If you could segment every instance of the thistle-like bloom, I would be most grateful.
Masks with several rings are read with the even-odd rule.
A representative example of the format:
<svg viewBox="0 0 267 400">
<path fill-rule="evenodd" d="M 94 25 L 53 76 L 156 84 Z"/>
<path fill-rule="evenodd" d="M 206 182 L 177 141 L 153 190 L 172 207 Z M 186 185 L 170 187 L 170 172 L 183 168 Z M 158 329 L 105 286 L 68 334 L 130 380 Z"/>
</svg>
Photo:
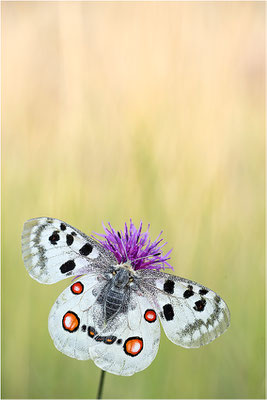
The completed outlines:
<svg viewBox="0 0 267 400">
<path fill-rule="evenodd" d="M 115 231 L 109 222 L 108 228 L 103 224 L 105 234 L 96 234 L 103 238 L 98 240 L 105 248 L 113 252 L 119 264 L 129 262 L 134 270 L 145 269 L 156 269 L 158 270 L 168 268 L 174 269 L 167 261 L 171 258 L 169 256 L 172 250 L 168 251 L 164 256 L 162 253 L 162 249 L 168 242 L 162 243 L 163 239 L 159 239 L 162 233 L 162 230 L 156 240 L 152 242 L 149 238 L 149 224 L 146 232 L 142 233 L 142 221 L 139 226 L 138 230 L 130 219 L 130 223 L 129 228 L 125 222 L 124 231 Z"/>
</svg>

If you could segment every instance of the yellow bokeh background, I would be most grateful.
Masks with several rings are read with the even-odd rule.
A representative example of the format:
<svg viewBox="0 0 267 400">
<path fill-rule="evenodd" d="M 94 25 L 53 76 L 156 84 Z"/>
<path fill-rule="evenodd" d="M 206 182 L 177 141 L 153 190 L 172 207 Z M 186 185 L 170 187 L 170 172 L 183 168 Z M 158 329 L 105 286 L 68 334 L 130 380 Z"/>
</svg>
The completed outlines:
<svg viewBox="0 0 267 400">
<path fill-rule="evenodd" d="M 107 374 L 104 391 L 105 398 L 264 398 L 264 86 L 265 82 L 264 49 L 265 2 L 2 2 L 2 301 L 2 398 L 95 398 L 100 371 L 91 361 L 79 361 L 67 357 L 56 350 L 48 333 L 47 319 L 50 308 L 69 281 L 64 281 L 54 285 L 41 285 L 30 278 L 22 262 L 20 238 L 24 220 L 40 216 L 51 216 L 66 221 L 88 234 L 102 231 L 101 224 L 109 221 L 118 229 L 127 221 L 150 223 L 152 240 L 163 229 L 167 243 L 166 250 L 173 248 L 171 263 L 177 275 L 197 281 L 213 289 L 225 299 L 231 311 L 231 326 L 224 335 L 208 346 L 191 350 L 176 346 L 167 339 L 163 331 L 158 355 L 149 368 L 129 378 Z"/>
</svg>

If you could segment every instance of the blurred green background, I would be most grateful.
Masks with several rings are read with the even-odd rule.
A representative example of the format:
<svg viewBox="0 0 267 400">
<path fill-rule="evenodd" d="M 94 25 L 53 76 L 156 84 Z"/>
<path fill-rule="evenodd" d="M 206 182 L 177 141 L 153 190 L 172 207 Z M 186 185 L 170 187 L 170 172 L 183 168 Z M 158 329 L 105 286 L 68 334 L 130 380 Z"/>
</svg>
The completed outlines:
<svg viewBox="0 0 267 400">
<path fill-rule="evenodd" d="M 110 221 L 117 229 L 132 217 L 135 223 L 151 223 L 151 235 L 154 239 L 162 228 L 168 244 L 166 250 L 174 248 L 171 261 L 176 274 L 202 283 L 219 293 L 229 305 L 232 318 L 231 327 L 224 335 L 206 347 L 190 350 L 176 346 L 167 340 L 163 331 L 158 355 L 149 368 L 131 377 L 107 375 L 104 391 L 105 398 L 264 398 L 264 71 L 264 2 L 155 3 L 101 2 L 68 3 L 60 2 L 2 2 L 2 250 L 2 398 L 95 398 L 100 371 L 91 361 L 78 361 L 67 357 L 56 350 L 48 333 L 47 320 L 50 309 L 59 294 L 69 283 L 64 281 L 54 285 L 41 285 L 29 277 L 22 262 L 20 238 L 24 221 L 32 217 L 49 216 L 61 219 L 89 234 L 102 231 L 101 223 Z"/>
</svg>

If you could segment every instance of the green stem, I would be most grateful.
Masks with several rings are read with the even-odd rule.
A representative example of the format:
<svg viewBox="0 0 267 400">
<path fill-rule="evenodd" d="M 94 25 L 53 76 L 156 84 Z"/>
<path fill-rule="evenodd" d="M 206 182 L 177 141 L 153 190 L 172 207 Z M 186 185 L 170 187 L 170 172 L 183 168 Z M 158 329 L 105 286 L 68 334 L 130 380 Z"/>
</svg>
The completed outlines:
<svg viewBox="0 0 267 400">
<path fill-rule="evenodd" d="M 102 399 L 102 393 L 104 384 L 104 380 L 105 374 L 106 371 L 102 370 L 98 389 L 97 399 Z"/>
</svg>

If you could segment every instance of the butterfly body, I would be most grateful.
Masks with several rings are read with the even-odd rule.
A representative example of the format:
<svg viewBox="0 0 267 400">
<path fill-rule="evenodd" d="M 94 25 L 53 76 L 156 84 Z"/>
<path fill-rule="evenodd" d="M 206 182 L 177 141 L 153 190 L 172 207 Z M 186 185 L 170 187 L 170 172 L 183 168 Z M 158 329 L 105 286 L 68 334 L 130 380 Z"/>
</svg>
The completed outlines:
<svg viewBox="0 0 267 400">
<path fill-rule="evenodd" d="M 149 264 L 149 257 L 154 257 L 155 263 L 160 259 L 158 242 L 148 243 L 146 248 L 150 256 L 144 257 L 143 264 L 137 261 L 147 237 L 131 225 L 124 235 L 111 232 L 108 241 L 112 251 L 106 246 L 62 221 L 51 218 L 37 218 L 25 222 L 22 238 L 22 252 L 25 265 L 30 275 L 40 282 L 50 284 L 74 275 L 77 279 L 68 286 L 58 298 L 51 310 L 48 322 L 49 332 L 57 349 L 68 356 L 82 360 L 92 359 L 103 370 L 119 375 L 131 375 L 146 368 L 154 359 L 158 351 L 160 336 L 160 322 L 168 338 L 174 343 L 184 347 L 192 348 L 207 344 L 223 333 L 230 324 L 230 315 L 227 305 L 215 292 L 195 282 L 153 269 L 141 268 Z"/>
<path fill-rule="evenodd" d="M 127 309 L 127 304 L 129 303 L 130 291 L 131 290 L 129 284 L 131 283 L 130 278 L 132 281 L 129 270 L 123 267 L 119 267 L 116 269 L 114 268 L 112 272 L 112 276 L 104 288 L 103 293 L 101 297 L 105 312 L 105 320 L 107 321 L 111 319 L 116 313 L 121 312 L 125 312 Z"/>
</svg>

